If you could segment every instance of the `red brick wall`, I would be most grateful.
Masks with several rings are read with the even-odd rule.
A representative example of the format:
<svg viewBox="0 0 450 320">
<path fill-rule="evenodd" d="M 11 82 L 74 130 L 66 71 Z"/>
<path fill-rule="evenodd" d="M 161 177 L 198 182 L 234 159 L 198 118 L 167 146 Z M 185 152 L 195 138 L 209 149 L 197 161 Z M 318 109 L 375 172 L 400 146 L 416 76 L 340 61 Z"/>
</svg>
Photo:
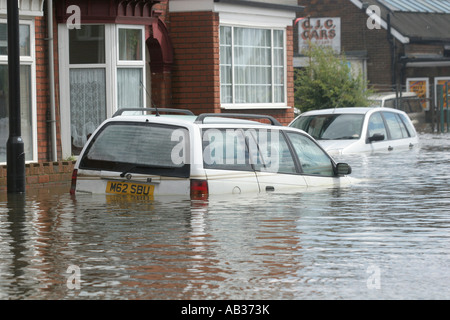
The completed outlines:
<svg viewBox="0 0 450 320">
<path fill-rule="evenodd" d="M 162 108 L 172 108 L 172 102 L 171 97 L 172 93 L 171 84 L 171 72 L 162 72 L 160 73 L 152 73 L 151 76 L 152 89 L 151 96 L 152 101 L 151 102 L 151 106 L 149 102 L 147 107 L 152 107 L 156 106 Z"/>
<path fill-rule="evenodd" d="M 286 45 L 287 55 L 287 105 L 293 108 L 286 110 L 279 120 L 284 124 L 288 124 L 293 120 L 294 116 L 294 68 L 293 64 L 294 48 L 293 31 L 293 27 L 287 27 L 286 35 L 287 41 Z"/>
<path fill-rule="evenodd" d="M 219 60 L 219 19 L 217 14 L 212 12 L 186 12 L 184 13 L 170 13 L 170 31 L 172 42 L 174 49 L 174 65 L 172 69 L 172 103 L 175 108 L 189 109 L 196 114 L 204 112 L 220 112 L 220 83 Z"/>
<path fill-rule="evenodd" d="M 33 190 L 43 188 L 58 187 L 67 188 L 68 193 L 72 174 L 75 162 L 69 161 L 59 161 L 57 162 L 50 162 L 26 164 L 26 190 Z M 7 166 L 0 166 L 0 192 L 3 192 L 7 190 Z"/>
<path fill-rule="evenodd" d="M 156 106 L 162 108 L 172 108 L 172 80 L 171 73 L 165 70 L 161 72 L 154 72 L 150 69 L 151 75 L 151 102 L 147 104 L 150 107 Z M 166 23 L 167 23 L 168 7 L 168 0 L 163 0 L 159 3 L 152 6 L 153 12 L 157 13 L 159 19 Z"/>
<path fill-rule="evenodd" d="M 36 88 L 37 110 L 37 124 L 38 146 L 38 161 L 48 161 L 49 148 L 48 133 L 48 122 L 47 124 L 48 117 L 47 113 L 49 104 L 49 88 L 48 65 L 48 45 L 46 40 L 44 40 L 47 36 L 47 28 L 46 19 L 43 17 L 36 17 L 35 22 L 36 42 L 35 40 L 36 50 Z"/>
<path fill-rule="evenodd" d="M 35 25 L 36 39 L 35 43 L 36 49 L 36 89 L 37 127 L 38 149 L 38 162 L 51 161 L 51 142 L 50 119 L 50 104 L 49 69 L 48 42 L 47 17 L 35 17 Z M 60 132 L 59 103 L 59 87 L 58 50 L 56 20 L 54 26 L 54 46 L 55 86 L 56 121 L 57 133 L 57 140 L 58 160 L 62 153 L 61 149 Z"/>
</svg>

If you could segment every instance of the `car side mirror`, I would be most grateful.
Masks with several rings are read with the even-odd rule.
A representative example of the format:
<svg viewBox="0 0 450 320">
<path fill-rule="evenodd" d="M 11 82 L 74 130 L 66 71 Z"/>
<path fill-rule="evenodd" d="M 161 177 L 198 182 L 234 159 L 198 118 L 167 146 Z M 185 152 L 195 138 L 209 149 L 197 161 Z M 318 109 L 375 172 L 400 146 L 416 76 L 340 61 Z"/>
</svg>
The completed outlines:
<svg viewBox="0 0 450 320">
<path fill-rule="evenodd" d="M 346 163 L 338 163 L 336 166 L 337 175 L 340 176 L 347 175 L 351 174 L 352 170 L 350 165 Z"/>
<path fill-rule="evenodd" d="M 380 133 L 376 133 L 370 137 L 369 138 L 369 142 L 378 141 L 383 141 L 385 139 L 385 135 Z"/>
</svg>

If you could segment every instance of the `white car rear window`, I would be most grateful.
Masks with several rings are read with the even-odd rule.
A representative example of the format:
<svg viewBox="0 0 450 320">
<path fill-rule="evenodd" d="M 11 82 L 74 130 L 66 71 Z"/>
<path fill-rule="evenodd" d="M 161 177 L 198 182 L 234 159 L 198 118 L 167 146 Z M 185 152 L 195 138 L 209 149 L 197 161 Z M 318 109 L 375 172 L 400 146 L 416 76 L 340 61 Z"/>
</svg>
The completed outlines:
<svg viewBox="0 0 450 320">
<path fill-rule="evenodd" d="M 182 164 L 176 164 L 171 160 L 172 152 L 177 144 L 177 142 L 171 140 L 174 128 L 123 124 L 121 125 L 111 125 L 106 128 L 100 133 L 86 155 L 91 159 L 110 161 L 151 165 L 179 166 Z"/>
<path fill-rule="evenodd" d="M 136 172 L 147 173 L 147 169 L 156 168 L 173 169 L 182 168 L 189 163 L 189 150 L 188 131 L 186 128 L 149 123 L 115 122 L 106 125 L 99 131 L 91 142 L 83 156 L 80 167 L 87 169 L 122 171 L 133 170 Z"/>
</svg>

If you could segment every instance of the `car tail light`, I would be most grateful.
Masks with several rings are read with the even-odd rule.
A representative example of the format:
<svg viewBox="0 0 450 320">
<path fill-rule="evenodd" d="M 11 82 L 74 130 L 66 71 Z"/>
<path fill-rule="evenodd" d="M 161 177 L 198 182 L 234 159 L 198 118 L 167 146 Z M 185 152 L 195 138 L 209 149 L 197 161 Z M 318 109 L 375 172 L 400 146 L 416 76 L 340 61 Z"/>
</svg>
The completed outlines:
<svg viewBox="0 0 450 320">
<path fill-rule="evenodd" d="M 77 174 L 78 170 L 76 169 L 74 169 L 72 175 L 72 179 L 70 191 L 70 194 L 74 195 L 76 190 Z"/>
<path fill-rule="evenodd" d="M 190 183 L 190 193 L 191 199 L 199 199 L 199 200 L 208 198 L 208 184 L 207 180 L 191 180 Z"/>
</svg>

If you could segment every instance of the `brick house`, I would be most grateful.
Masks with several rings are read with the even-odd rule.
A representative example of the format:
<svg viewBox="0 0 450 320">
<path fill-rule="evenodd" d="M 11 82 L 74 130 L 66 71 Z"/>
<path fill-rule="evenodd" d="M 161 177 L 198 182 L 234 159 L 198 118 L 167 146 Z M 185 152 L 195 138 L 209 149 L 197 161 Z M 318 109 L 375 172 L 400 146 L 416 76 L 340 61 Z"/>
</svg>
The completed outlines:
<svg viewBox="0 0 450 320">
<path fill-rule="evenodd" d="M 301 67 L 306 62 L 301 53 L 302 44 L 307 34 L 315 42 L 336 46 L 337 51 L 345 54 L 353 69 L 363 73 L 371 86 L 380 91 L 393 91 L 398 90 L 418 92 L 422 97 L 434 100 L 436 84 L 450 83 L 450 27 L 450 1 L 404 0 L 317 0 L 309 1 L 299 0 L 297 4 L 305 6 L 305 10 L 297 17 L 306 17 L 296 25 L 294 32 L 295 49 L 294 58 L 294 67 Z M 320 30 L 335 29 L 331 37 Z M 430 103 L 423 102 L 424 109 L 429 110 Z"/>
<path fill-rule="evenodd" d="M 21 0 L 19 5 L 21 80 L 21 109 L 22 135 L 25 145 L 27 187 L 55 185 L 69 181 L 73 162 L 70 158 L 77 155 L 94 129 L 119 108 L 155 106 L 189 109 L 195 113 L 210 112 L 263 113 L 275 116 L 283 123 L 288 123 L 293 117 L 294 98 L 293 93 L 293 23 L 297 12 L 302 10 L 295 0 L 60 0 Z M 0 1 L 0 190 L 6 189 L 6 142 L 8 137 L 7 9 L 6 0 Z"/>
</svg>

